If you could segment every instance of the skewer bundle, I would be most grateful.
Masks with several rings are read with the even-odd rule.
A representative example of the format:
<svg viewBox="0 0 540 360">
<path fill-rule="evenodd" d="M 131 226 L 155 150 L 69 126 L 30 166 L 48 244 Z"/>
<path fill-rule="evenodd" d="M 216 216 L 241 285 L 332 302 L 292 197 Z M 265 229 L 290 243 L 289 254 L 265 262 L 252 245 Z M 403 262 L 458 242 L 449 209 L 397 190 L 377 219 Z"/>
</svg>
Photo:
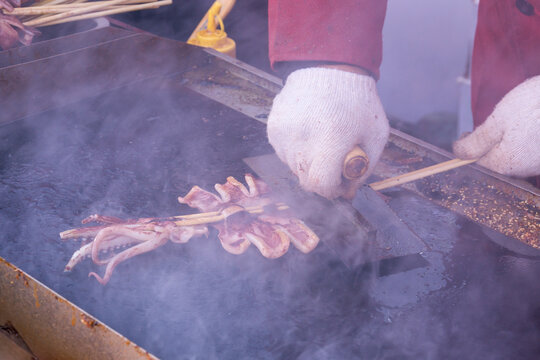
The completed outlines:
<svg viewBox="0 0 540 360">
<path fill-rule="evenodd" d="M 43 0 L 37 2 L 30 6 L 14 8 L 12 11 L 2 10 L 3 14 L 8 15 L 12 15 L 18 18 L 24 26 L 31 27 L 40 27 L 106 16 L 127 12 L 149 9 L 154 9 L 166 5 L 172 4 L 172 0 L 99 0 L 95 1 L 75 0 Z"/>
</svg>

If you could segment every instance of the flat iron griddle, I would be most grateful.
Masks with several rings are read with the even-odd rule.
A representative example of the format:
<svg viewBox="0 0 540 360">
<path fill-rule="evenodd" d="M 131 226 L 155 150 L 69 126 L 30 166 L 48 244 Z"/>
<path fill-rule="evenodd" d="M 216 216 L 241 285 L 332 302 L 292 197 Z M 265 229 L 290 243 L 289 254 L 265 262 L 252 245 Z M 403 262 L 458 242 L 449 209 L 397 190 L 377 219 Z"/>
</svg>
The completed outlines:
<svg viewBox="0 0 540 360">
<path fill-rule="evenodd" d="M 439 205 L 443 192 L 426 186 L 410 189 L 431 199 L 427 200 L 405 191 L 390 191 L 390 206 L 430 245 L 429 264 L 374 280 L 370 271 L 354 276 L 321 245 L 308 256 L 292 250 L 281 259 L 269 261 L 252 249 L 239 258 L 223 251 L 212 233 L 209 239 L 195 239 L 182 246 L 170 244 L 120 265 L 106 288 L 86 276 L 97 267 L 87 260 L 67 275 L 62 268 L 78 245 L 60 242 L 58 233 L 77 224 L 79 220 L 95 212 L 124 217 L 165 216 L 190 211 L 175 201 L 194 184 L 207 188 L 231 175 L 241 177 L 246 170 L 240 159 L 271 151 L 264 138 L 264 125 L 251 118 L 263 119 L 280 82 L 239 62 L 175 42 L 175 52 L 194 55 L 169 65 L 177 75 L 162 79 L 141 72 L 144 67 L 131 66 L 134 76 L 125 62 L 137 56 L 139 47 L 162 43 L 154 38 L 123 33 L 119 38 L 63 53 L 61 39 L 51 40 L 50 47 L 58 46 L 57 56 L 26 58 L 0 70 L 2 95 L 2 120 L 0 148 L 0 226 L 3 230 L 0 255 L 97 319 L 160 358 L 198 357 L 205 358 L 366 358 L 471 357 L 528 358 L 539 352 L 538 300 L 540 289 L 537 279 L 539 268 L 537 260 L 519 258 L 487 240 L 480 226 Z M 447 155 L 394 131 L 377 175 L 383 177 L 439 160 Z M 537 192 L 522 184 L 471 167 L 449 174 L 450 179 L 463 179 L 464 173 L 497 188 L 514 203 L 528 200 L 527 215 L 537 212 Z M 99 66 L 77 68 L 77 60 L 92 54 L 103 57 Z M 115 51 L 127 51 L 120 64 L 112 63 Z M 74 66 L 63 79 L 59 68 Z M 39 90 L 30 98 L 25 88 Z M 0 309 L 0 320 L 11 318 Z M 227 102 L 239 113 L 219 104 Z M 1 286 L 0 295 L 13 288 Z M 27 342 L 33 351 L 40 346 Z M 94 87 L 84 90 L 88 80 Z"/>
</svg>

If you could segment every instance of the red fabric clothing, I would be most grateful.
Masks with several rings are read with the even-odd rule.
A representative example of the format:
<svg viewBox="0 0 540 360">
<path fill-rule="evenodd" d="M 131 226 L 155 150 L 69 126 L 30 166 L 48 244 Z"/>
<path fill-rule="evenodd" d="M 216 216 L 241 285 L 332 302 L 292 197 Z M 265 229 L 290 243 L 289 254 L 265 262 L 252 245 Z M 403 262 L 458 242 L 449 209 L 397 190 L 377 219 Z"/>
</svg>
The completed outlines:
<svg viewBox="0 0 540 360">
<path fill-rule="evenodd" d="M 387 0 L 269 0 L 269 55 L 272 67 L 281 62 L 318 61 L 341 63 L 358 66 L 370 71 L 377 80 L 379 76 L 379 69 L 382 59 L 382 30 L 387 4 Z M 472 108 L 475 127 L 482 124 L 505 94 L 526 79 L 540 74 L 540 0 L 480 0 L 473 53 L 471 77 L 472 83 Z M 533 12 L 526 15 L 523 10 L 523 5 Z M 540 176 L 535 180 L 540 188 Z M 518 7 L 521 1 L 521 12 Z"/>
<path fill-rule="evenodd" d="M 282 0 L 269 0 L 269 55 L 272 66 L 279 62 L 304 61 L 323 61 L 341 63 L 359 66 L 368 70 L 378 79 L 382 55 L 382 32 L 387 0 L 304 0 L 300 1 Z M 472 107 L 475 125 L 481 124 L 491 112 L 499 100 L 510 90 L 529 77 L 540 74 L 540 0 L 527 0 L 538 11 L 530 17 L 524 14 L 516 7 L 516 0 L 480 0 L 472 64 Z"/>
<path fill-rule="evenodd" d="M 526 15 L 517 8 L 515 0 L 480 0 L 478 18 L 474 44 L 471 75 L 472 95 L 471 102 L 475 127 L 483 123 L 506 93 L 527 79 L 540 74 L 540 0 L 528 0 L 529 7 L 535 10 L 532 14 Z M 540 188 L 540 175 L 529 180 Z"/>
<path fill-rule="evenodd" d="M 474 45 L 471 76 L 472 80 L 472 107 L 475 127 L 484 122 L 504 95 L 526 79 L 540 74 L 540 14 L 536 13 L 528 16 L 521 12 L 516 6 L 516 0 L 481 0 L 479 7 L 478 20 Z M 540 11 L 540 0 L 529 0 L 528 3 Z"/>
<path fill-rule="evenodd" d="M 378 79 L 380 64 L 382 60 L 382 30 L 386 9 L 387 0 L 269 0 L 268 6 L 269 20 L 269 56 L 273 68 L 278 62 L 299 61 L 320 61 L 342 63 L 361 67 L 369 71 Z"/>
</svg>

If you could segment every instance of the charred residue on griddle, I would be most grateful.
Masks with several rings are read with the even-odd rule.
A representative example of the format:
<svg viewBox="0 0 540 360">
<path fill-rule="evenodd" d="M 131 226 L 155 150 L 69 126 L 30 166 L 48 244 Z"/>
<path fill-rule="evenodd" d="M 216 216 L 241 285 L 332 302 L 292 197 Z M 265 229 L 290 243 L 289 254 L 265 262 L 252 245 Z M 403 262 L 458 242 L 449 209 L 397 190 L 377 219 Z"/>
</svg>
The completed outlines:
<svg viewBox="0 0 540 360">
<path fill-rule="evenodd" d="M 445 207 L 462 214 L 477 223 L 483 224 L 504 234 L 536 248 L 540 248 L 540 210 L 530 201 L 518 199 L 496 187 L 496 185 L 480 181 L 468 175 L 458 176 L 456 170 L 447 173 L 435 175 L 431 178 L 423 179 L 416 184 L 417 189 L 428 197 L 438 201 Z M 432 194 L 438 194 L 438 198 L 433 198 Z"/>
<path fill-rule="evenodd" d="M 81 313 L 80 316 L 80 322 L 89 328 L 94 328 L 100 325 L 98 321 L 91 317 L 83 313 Z"/>
<path fill-rule="evenodd" d="M 540 210 L 532 197 L 523 199 L 515 195 L 513 189 L 496 179 L 481 175 L 466 167 L 461 168 L 430 176 L 402 186 L 429 199 L 442 206 L 465 216 L 475 222 L 486 226 L 532 247 L 540 249 Z M 381 160 L 394 170 L 399 169 L 400 173 L 417 170 L 438 163 L 429 157 L 408 149 L 403 148 L 389 141 Z M 422 156 L 421 162 L 417 159 Z"/>
<path fill-rule="evenodd" d="M 210 67 L 205 67 L 199 71 L 194 71 L 184 74 L 184 78 L 185 84 L 196 84 L 197 87 L 203 87 L 208 88 L 211 92 L 213 87 L 220 91 L 225 88 L 235 93 L 238 99 L 244 104 L 249 104 L 250 106 L 271 107 L 274 94 L 270 91 L 263 87 L 257 87 L 253 84 L 254 78 L 249 81 L 245 80 L 238 80 L 242 77 L 235 74 L 231 74 L 230 70 L 220 68 Z M 262 91 L 266 96 L 260 96 Z M 265 115 L 260 118 L 265 118 Z"/>
<path fill-rule="evenodd" d="M 29 287 L 29 282 L 27 277 L 23 272 L 18 269 L 15 270 L 17 274 L 16 273 L 16 278 L 18 279 L 22 279 L 26 287 Z"/>
</svg>

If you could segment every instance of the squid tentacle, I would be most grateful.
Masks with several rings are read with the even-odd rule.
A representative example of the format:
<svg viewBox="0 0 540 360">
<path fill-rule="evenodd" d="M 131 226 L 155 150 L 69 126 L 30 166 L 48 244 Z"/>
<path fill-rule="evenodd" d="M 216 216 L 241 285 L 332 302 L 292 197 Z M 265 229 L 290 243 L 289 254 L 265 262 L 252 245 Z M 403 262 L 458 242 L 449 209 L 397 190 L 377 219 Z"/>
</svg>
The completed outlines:
<svg viewBox="0 0 540 360">
<path fill-rule="evenodd" d="M 151 241 L 156 233 L 152 231 L 153 229 L 146 226 L 141 228 L 136 228 L 132 229 L 125 226 L 127 225 L 113 225 L 101 230 L 96 236 L 93 242 L 92 250 L 91 254 L 93 262 L 99 265 L 103 265 L 109 262 L 109 260 L 101 260 L 99 257 L 99 251 L 103 244 L 111 241 L 119 237 L 124 237 L 132 239 L 135 241 L 140 242 Z"/>
<path fill-rule="evenodd" d="M 228 252 L 234 254 L 243 254 L 252 243 L 265 258 L 278 258 L 288 251 L 291 243 L 302 252 L 307 253 L 316 247 L 319 240 L 316 234 L 299 219 L 286 216 L 276 210 L 268 212 L 268 207 L 275 202 L 269 194 L 269 188 L 267 184 L 247 173 L 245 179 L 246 185 L 232 177 L 227 178 L 227 182 L 223 184 L 216 184 L 215 189 L 219 196 L 194 185 L 184 197 L 178 197 L 179 202 L 202 211 L 220 213 L 223 217 L 223 221 L 209 224 L 185 225 L 183 219 L 178 222 L 179 217 L 161 218 L 146 218 L 125 220 L 109 216 L 95 214 L 83 219 L 82 224 L 94 222 L 102 225 L 64 231 L 60 235 L 61 239 L 89 238 L 93 241 L 84 245 L 74 253 L 64 270 L 69 271 L 88 256 L 98 265 L 107 265 L 103 277 L 92 271 L 89 276 L 94 277 L 102 284 L 106 284 L 110 279 L 116 266 L 127 259 L 152 250 L 163 245 L 169 240 L 174 243 L 185 243 L 195 236 L 208 236 L 208 225 L 218 229 L 218 237 L 223 248 Z M 131 246 L 107 258 L 100 258 L 100 254 L 125 246 Z M 245 207 L 262 207 L 265 213 L 257 215 L 250 214 Z"/>
<path fill-rule="evenodd" d="M 137 255 L 151 251 L 165 244 L 168 240 L 168 234 L 165 232 L 145 242 L 144 242 L 125 250 L 114 256 L 108 261 L 104 276 L 100 277 L 97 273 L 93 272 L 89 272 L 89 277 L 93 276 L 103 285 L 107 284 L 116 266 L 120 263 L 128 259 Z"/>
</svg>

